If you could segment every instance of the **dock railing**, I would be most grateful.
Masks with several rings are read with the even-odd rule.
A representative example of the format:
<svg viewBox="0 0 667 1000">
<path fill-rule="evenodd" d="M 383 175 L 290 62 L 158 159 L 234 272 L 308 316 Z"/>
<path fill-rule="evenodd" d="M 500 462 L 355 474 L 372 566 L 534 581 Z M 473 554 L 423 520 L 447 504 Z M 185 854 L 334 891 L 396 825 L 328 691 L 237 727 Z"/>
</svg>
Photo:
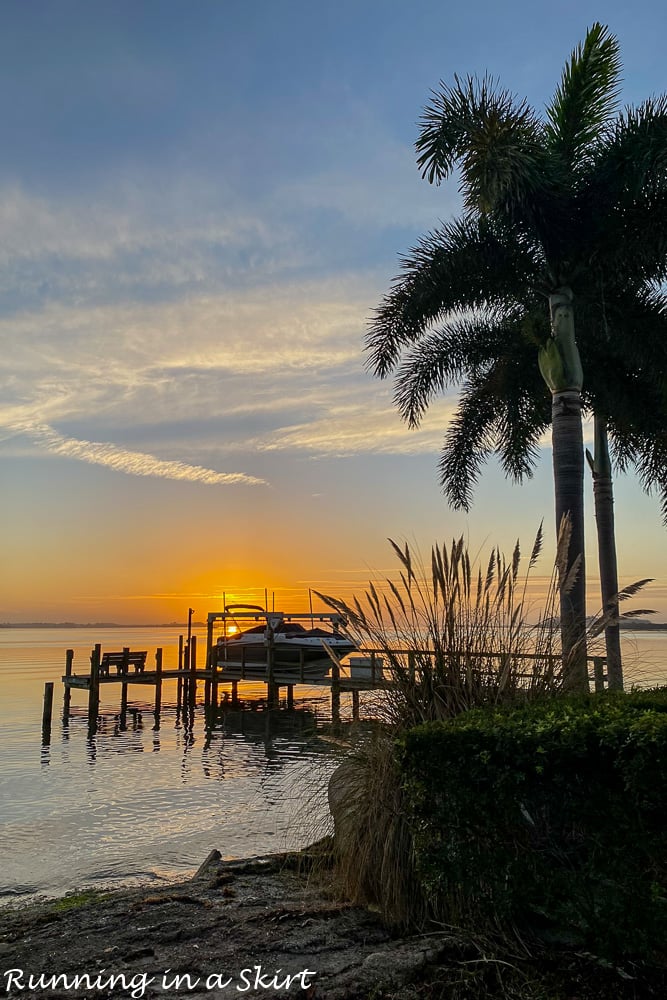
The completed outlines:
<svg viewBox="0 0 667 1000">
<path fill-rule="evenodd" d="M 100 704 L 100 686 L 121 683 L 121 714 L 127 711 L 127 685 L 155 686 L 155 728 L 159 728 L 163 680 L 178 679 L 177 711 L 193 713 L 196 703 L 198 681 L 205 683 L 204 704 L 207 710 L 217 711 L 218 705 L 218 690 L 221 685 L 231 684 L 231 705 L 238 704 L 238 683 L 246 679 L 267 684 L 267 704 L 273 708 L 279 706 L 281 686 L 287 689 L 286 704 L 289 709 L 294 706 L 294 686 L 330 687 L 332 718 L 340 718 L 341 693 L 351 693 L 353 718 L 359 718 L 359 692 L 392 688 L 395 684 L 398 663 L 407 681 L 419 682 L 419 659 L 442 656 L 441 652 L 425 649 L 376 647 L 364 646 L 339 659 L 331 649 L 326 650 L 332 663 L 329 675 L 314 677 L 305 675 L 303 657 L 298 667 L 287 676 L 272 661 L 270 644 L 267 648 L 267 665 L 264 677 L 246 676 L 245 656 L 241 658 L 240 673 L 228 677 L 214 653 L 210 623 L 206 664 L 203 669 L 197 667 L 197 647 L 195 635 L 184 645 L 180 636 L 177 669 L 167 669 L 163 663 L 162 648 L 155 652 L 155 669 L 130 675 L 126 670 L 114 675 L 100 676 L 101 646 L 96 643 L 90 658 L 89 674 L 73 673 L 74 650 L 67 650 L 64 677 L 63 723 L 67 723 L 70 711 L 71 689 L 85 689 L 88 694 L 88 722 L 90 735 L 96 731 Z M 558 653 L 516 653 L 505 651 L 468 654 L 468 660 L 546 661 L 555 673 L 562 659 Z M 607 685 L 606 656 L 590 655 L 586 657 L 590 667 L 589 680 L 595 692 L 604 691 Z M 44 743 L 49 741 L 53 693 L 46 685 L 43 718 Z M 528 681 L 535 676 L 529 669 L 524 672 L 514 671 L 514 677 Z M 466 653 L 453 651 L 448 656 L 465 663 Z M 489 668 L 489 676 L 495 676 Z"/>
</svg>

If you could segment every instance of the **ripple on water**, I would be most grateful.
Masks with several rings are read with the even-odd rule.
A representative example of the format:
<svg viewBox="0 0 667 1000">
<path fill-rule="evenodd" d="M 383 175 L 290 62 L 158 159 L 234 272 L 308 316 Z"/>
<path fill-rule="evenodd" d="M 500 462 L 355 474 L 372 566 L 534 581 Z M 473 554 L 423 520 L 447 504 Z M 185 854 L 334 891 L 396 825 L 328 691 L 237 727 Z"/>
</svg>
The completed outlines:
<svg viewBox="0 0 667 1000">
<path fill-rule="evenodd" d="M 169 705 L 169 684 L 159 731 L 154 731 L 151 704 L 138 698 L 134 703 L 142 717 L 128 715 L 126 730 L 120 728 L 112 693 L 105 690 L 100 731 L 88 741 L 85 692 L 73 692 L 70 725 L 64 728 L 60 718 L 61 677 L 66 646 L 75 647 L 75 663 L 86 663 L 92 644 L 102 638 L 106 648 L 119 646 L 118 632 L 106 638 L 78 631 L 73 641 L 64 635 L 16 634 L 22 630 L 4 630 L 12 635 L 0 635 L 0 682 L 8 693 L 6 723 L 0 731 L 0 855 L 3 863 L 0 899 L 65 892 L 84 884 L 113 884 L 169 878 L 194 870 L 214 847 L 227 857 L 240 857 L 301 846 L 316 835 L 318 816 L 325 823 L 327 776 L 333 764 L 330 752 L 299 724 L 309 721 L 302 712 L 291 726 L 269 727 L 260 712 L 230 717 L 206 739 L 202 717 L 198 712 L 192 734 L 186 734 Z M 57 682 L 51 745 L 42 749 L 39 738 L 43 689 L 46 680 Z M 161 634 L 152 643 L 144 631 L 121 641 L 137 649 L 167 644 Z M 322 699 L 311 704 L 322 714 Z M 174 650 L 165 649 L 167 663 Z"/>
</svg>

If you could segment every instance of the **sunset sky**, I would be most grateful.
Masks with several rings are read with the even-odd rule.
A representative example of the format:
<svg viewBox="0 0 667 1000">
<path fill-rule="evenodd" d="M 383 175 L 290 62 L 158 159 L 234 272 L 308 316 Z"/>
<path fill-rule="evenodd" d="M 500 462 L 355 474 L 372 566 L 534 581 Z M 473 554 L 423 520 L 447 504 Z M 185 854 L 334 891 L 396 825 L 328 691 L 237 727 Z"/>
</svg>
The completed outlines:
<svg viewBox="0 0 667 1000">
<path fill-rule="evenodd" d="M 425 232 L 460 209 L 455 182 L 434 189 L 419 177 L 413 149 L 420 112 L 440 79 L 487 71 L 541 110 L 555 89 L 564 62 L 594 20 L 604 21 L 620 39 L 624 69 L 623 104 L 667 90 L 664 50 L 667 8 L 659 1 L 457 3 L 429 0 L 112 0 L 5 0 L 0 7 L 0 221 L 0 511 L 2 520 L 0 621 L 184 621 L 191 605 L 201 617 L 247 587 L 276 591 L 276 603 L 305 606 L 309 587 L 346 595 L 355 586 L 394 567 L 386 537 L 421 546 L 465 533 L 473 551 L 522 540 L 528 551 L 541 519 L 553 537 L 551 458 L 548 440 L 534 480 L 522 488 L 505 481 L 495 462 L 488 463 L 469 515 L 449 511 L 437 484 L 437 458 L 455 395 L 433 405 L 420 431 L 408 430 L 392 406 L 392 386 L 365 373 L 362 341 L 369 317 L 398 270 L 400 257 Z M 622 583 L 648 576 L 657 579 L 640 602 L 667 614 L 667 537 L 656 502 L 628 475 L 618 479 L 616 513 Z M 597 608 L 592 488 L 588 481 L 590 610 Z M 550 547 L 538 571 L 550 573 Z"/>
</svg>

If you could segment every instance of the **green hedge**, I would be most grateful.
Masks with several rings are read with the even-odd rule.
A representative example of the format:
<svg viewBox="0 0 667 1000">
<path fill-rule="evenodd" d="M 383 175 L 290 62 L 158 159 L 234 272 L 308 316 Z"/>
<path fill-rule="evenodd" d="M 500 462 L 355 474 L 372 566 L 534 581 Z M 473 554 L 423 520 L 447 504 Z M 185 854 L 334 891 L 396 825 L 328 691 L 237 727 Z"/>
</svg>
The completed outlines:
<svg viewBox="0 0 667 1000">
<path fill-rule="evenodd" d="M 667 691 L 551 700 L 514 710 L 474 710 L 446 723 L 427 724 L 407 733 L 398 744 L 406 799 L 414 830 L 418 869 L 435 915 L 447 922 L 510 926 L 557 935 L 611 958 L 629 954 L 655 958 L 667 942 L 667 713 Z"/>
</svg>

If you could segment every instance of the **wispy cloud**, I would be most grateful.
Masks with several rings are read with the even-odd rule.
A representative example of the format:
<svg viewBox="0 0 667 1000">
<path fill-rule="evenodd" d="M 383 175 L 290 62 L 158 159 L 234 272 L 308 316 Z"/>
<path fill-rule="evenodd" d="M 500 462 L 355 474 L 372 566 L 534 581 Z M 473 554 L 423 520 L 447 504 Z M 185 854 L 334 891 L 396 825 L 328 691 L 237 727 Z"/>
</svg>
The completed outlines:
<svg viewBox="0 0 667 1000">
<path fill-rule="evenodd" d="M 278 428 L 266 439 L 253 441 L 253 446 L 262 451 L 289 450 L 302 450 L 318 456 L 345 456 L 365 453 L 407 455 L 439 452 L 445 429 L 453 412 L 454 402 L 445 398 L 432 405 L 419 430 L 412 430 L 401 420 L 394 409 L 380 404 L 370 407 L 359 402 L 357 392 L 345 406 L 335 405 L 319 417 L 303 423 Z"/>
<path fill-rule="evenodd" d="M 108 260 L 145 250 L 156 252 L 198 245 L 243 247 L 252 245 L 256 248 L 280 242 L 281 234 L 269 229 L 256 212 L 244 212 L 242 208 L 229 209 L 232 199 L 224 200 L 224 182 L 220 181 L 216 189 L 201 178 L 163 178 L 163 184 L 128 178 L 125 183 L 116 181 L 113 189 L 99 189 L 93 205 L 72 193 L 67 201 L 49 199 L 16 185 L 0 187 L 0 221 L 4 236 L 0 259 L 3 263 L 22 258 L 37 260 L 42 257 L 53 263 L 53 257 L 75 259 L 81 264 L 87 260 Z"/>
<path fill-rule="evenodd" d="M 379 383 L 363 372 L 362 342 L 366 319 L 376 291 L 369 277 L 348 276 L 340 279 L 241 291 L 228 295 L 192 297 L 183 302 L 78 308 L 55 305 L 0 322 L 0 336 L 12 342 L 12 351 L 0 357 L 0 375 L 14 389 L 0 406 L 0 426 L 45 425 L 64 435 L 64 440 L 95 442 L 95 452 L 108 466 L 139 474 L 146 461 L 119 460 L 119 454 L 148 453 L 158 462 L 181 457 L 187 439 L 187 457 L 211 473 L 224 455 L 252 463 L 259 452 L 294 452 L 320 457 L 373 453 L 404 455 L 438 453 L 455 405 L 452 397 L 434 401 L 417 432 L 407 427 L 391 404 L 392 385 Z M 53 453 L 89 460 L 89 448 L 42 438 Z M 102 451 L 105 440 L 120 453 Z"/>
<path fill-rule="evenodd" d="M 287 194 L 280 184 L 261 203 L 252 207 L 190 177 L 171 178 L 171 186 L 153 185 L 159 194 L 134 179 L 121 180 L 114 192 L 100 192 L 90 211 L 73 193 L 66 204 L 28 193 L 19 187 L 0 189 L 0 220 L 6 234 L 5 282 L 9 289 L 17 273 L 31 285 L 0 317 L 0 377 L 7 388 L 0 403 L 0 428 L 33 428 L 16 443 L 25 451 L 27 441 L 48 453 L 105 466 L 124 473 L 212 483 L 263 482 L 247 473 L 215 471 L 232 463 L 256 472 L 257 453 L 289 452 L 321 457 L 364 453 L 411 454 L 438 451 L 451 410 L 448 402 L 431 408 L 419 432 L 409 431 L 391 407 L 389 386 L 380 387 L 363 372 L 362 340 L 368 317 L 387 280 L 378 270 L 330 273 L 326 279 L 298 269 L 307 252 L 299 240 L 291 239 L 276 203 Z M 363 190 L 332 182 L 301 190 L 302 211 L 331 209 L 347 219 L 360 218 Z M 164 282 L 166 297 L 129 293 L 133 281 L 138 293 Z M 390 156 L 407 170 L 406 150 L 395 145 Z M 399 204 L 398 190 L 381 196 Z M 32 296 L 31 281 L 46 291 Z M 228 267 L 244 276 L 232 280 Z"/>
<path fill-rule="evenodd" d="M 29 436 L 49 453 L 107 467 L 120 472 L 137 476 L 146 476 L 214 485 L 267 485 L 265 480 L 242 473 L 224 473 L 203 467 L 178 461 L 163 460 L 149 454 L 124 449 L 112 444 L 69 438 L 60 434 L 48 425 L 37 425 L 30 427 L 16 428 Z"/>
</svg>

